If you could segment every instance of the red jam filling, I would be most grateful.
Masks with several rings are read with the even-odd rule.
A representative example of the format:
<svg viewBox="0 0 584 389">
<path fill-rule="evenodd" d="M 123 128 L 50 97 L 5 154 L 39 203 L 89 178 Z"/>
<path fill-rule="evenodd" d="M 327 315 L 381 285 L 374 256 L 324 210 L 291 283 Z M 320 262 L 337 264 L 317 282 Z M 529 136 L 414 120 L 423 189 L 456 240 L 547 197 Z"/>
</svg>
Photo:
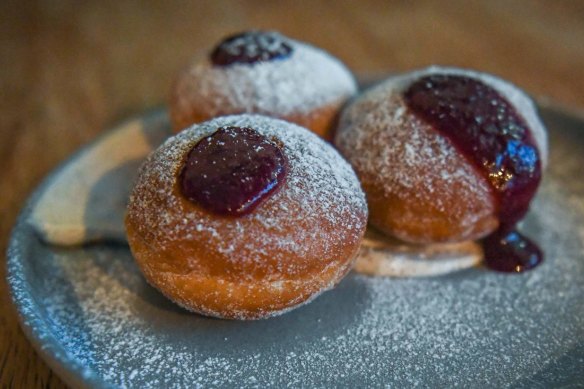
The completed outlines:
<svg viewBox="0 0 584 389">
<path fill-rule="evenodd" d="M 272 61 L 286 58 L 290 56 L 293 50 L 292 46 L 287 42 L 286 38 L 276 32 L 266 31 L 249 31 L 228 37 L 221 42 L 212 52 L 210 57 L 212 62 L 215 66 L 228 66 L 234 64 L 253 64 L 259 62 Z"/>
<path fill-rule="evenodd" d="M 515 230 L 515 224 L 525 216 L 541 179 L 541 163 L 535 140 L 524 120 L 507 100 L 491 87 L 478 80 L 468 77 L 452 75 L 432 75 L 423 77 L 412 84 L 404 94 L 406 104 L 411 111 L 446 137 L 470 161 L 489 183 L 497 200 L 500 229 L 483 241 L 486 265 L 496 270 L 510 272 L 520 272 L 534 267 L 543 260 L 543 255 L 537 246 Z"/>
<path fill-rule="evenodd" d="M 251 212 L 266 199 L 284 182 L 288 168 L 287 159 L 282 150 L 277 144 L 251 128 L 243 127 L 221 127 L 213 134 L 201 140 L 190 150 L 180 176 L 180 185 L 183 195 L 191 201 L 216 214 L 228 216 L 241 216 Z"/>
</svg>

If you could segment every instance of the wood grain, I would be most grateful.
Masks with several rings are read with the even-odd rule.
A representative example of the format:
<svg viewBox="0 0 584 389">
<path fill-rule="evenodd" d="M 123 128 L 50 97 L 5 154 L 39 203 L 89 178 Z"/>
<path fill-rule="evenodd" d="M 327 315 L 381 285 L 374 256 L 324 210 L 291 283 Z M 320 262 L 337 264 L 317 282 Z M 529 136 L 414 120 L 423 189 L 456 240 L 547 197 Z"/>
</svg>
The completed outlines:
<svg viewBox="0 0 584 389">
<path fill-rule="evenodd" d="M 510 80 L 532 93 L 573 109 L 584 108 L 584 1 L 466 1 L 348 1 L 223 1 L 172 2 L 119 0 L 115 1 L 53 1 L 49 2 L 3 1 L 0 6 L 0 191 L 0 249 L 5 252 L 10 230 L 27 196 L 46 174 L 71 153 L 116 121 L 164 102 L 173 76 L 193 55 L 204 53 L 212 43 L 226 34 L 251 27 L 277 29 L 288 35 L 325 48 L 343 60 L 356 72 L 383 72 L 404 70 L 434 64 L 448 64 L 475 68 L 494 73 Z M 18 327 L 15 313 L 10 304 L 3 265 L 0 272 L 0 386 L 19 388 L 61 388 L 65 386 L 36 355 Z"/>
</svg>

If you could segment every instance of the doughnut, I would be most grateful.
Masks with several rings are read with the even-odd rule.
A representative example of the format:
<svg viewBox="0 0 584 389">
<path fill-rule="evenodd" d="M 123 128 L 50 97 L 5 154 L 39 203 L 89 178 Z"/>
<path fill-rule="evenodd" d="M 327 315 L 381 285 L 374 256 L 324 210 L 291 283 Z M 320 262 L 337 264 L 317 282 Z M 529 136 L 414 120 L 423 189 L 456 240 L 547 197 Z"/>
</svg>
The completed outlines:
<svg viewBox="0 0 584 389">
<path fill-rule="evenodd" d="M 141 167 L 129 201 L 125 222 L 131 251 L 146 280 L 171 300 L 189 310 L 213 317 L 233 319 L 258 319 L 277 315 L 309 301 L 337 284 L 351 269 L 365 231 L 367 220 L 367 205 L 357 177 L 350 166 L 333 147 L 306 129 L 289 122 L 254 114 L 244 114 L 221 117 L 192 126 L 170 138 L 149 156 Z"/>
<path fill-rule="evenodd" d="M 526 243 L 521 235 L 510 235 L 516 224 L 528 212 L 529 204 L 537 189 L 548 157 L 546 131 L 530 98 L 515 86 L 494 76 L 469 70 L 454 68 L 432 67 L 392 77 L 366 91 L 347 106 L 341 116 L 334 143 L 351 164 L 359 177 L 366 195 L 370 212 L 370 223 L 385 233 L 411 243 L 437 243 L 460 242 L 488 237 L 489 244 L 485 249 L 485 257 L 494 267 L 504 271 L 523 271 L 532 265 L 508 262 L 504 265 L 495 265 L 492 259 L 511 256 L 495 251 L 505 249 L 491 240 L 501 241 L 505 237 Z M 523 259 L 534 262 L 534 256 Z M 531 253 L 539 255 L 534 247 Z"/>
<path fill-rule="evenodd" d="M 271 31 L 247 31 L 226 38 L 213 49 L 208 57 L 194 63 L 179 75 L 172 86 L 170 101 L 170 114 L 175 132 L 180 131 L 192 124 L 202 122 L 218 116 L 245 113 L 256 113 L 283 119 L 303 126 L 322 136 L 326 136 L 328 132 L 335 124 L 341 106 L 357 92 L 357 84 L 350 71 L 337 59 L 322 50 Z"/>
</svg>

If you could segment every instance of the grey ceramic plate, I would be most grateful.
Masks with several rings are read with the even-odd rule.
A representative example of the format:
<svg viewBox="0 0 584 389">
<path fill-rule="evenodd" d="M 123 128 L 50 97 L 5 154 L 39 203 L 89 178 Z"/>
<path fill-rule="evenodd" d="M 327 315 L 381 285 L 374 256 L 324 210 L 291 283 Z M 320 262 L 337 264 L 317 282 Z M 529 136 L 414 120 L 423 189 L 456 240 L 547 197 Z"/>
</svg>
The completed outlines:
<svg viewBox="0 0 584 389">
<path fill-rule="evenodd" d="M 550 131 L 551 159 L 546 178 L 522 229 L 542 245 L 548 258 L 541 267 L 521 275 L 499 274 L 478 268 L 440 277 L 411 279 L 383 279 L 351 274 L 334 290 L 326 293 L 312 303 L 280 317 L 254 322 L 221 321 L 191 314 L 170 303 L 142 279 L 126 245 L 94 245 L 73 249 L 62 249 L 42 244 L 25 221 L 48 183 L 61 173 L 58 168 L 31 198 L 14 229 L 8 254 L 8 278 L 25 333 L 49 365 L 71 386 L 110 387 L 194 387 L 201 386 L 286 387 L 454 386 L 475 387 L 577 387 L 584 382 L 584 182 L 580 176 L 584 162 L 584 122 L 549 108 L 540 111 Z M 168 126 L 165 114 L 160 111 L 143 117 L 144 126 Z M 64 165 L 76 163 L 74 157 Z"/>
</svg>

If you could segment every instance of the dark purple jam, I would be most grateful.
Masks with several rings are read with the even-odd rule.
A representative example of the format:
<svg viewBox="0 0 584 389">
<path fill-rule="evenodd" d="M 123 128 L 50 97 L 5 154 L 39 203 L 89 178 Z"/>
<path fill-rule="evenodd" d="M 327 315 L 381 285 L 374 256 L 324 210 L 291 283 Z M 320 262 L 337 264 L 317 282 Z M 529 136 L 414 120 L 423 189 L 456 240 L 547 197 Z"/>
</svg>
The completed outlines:
<svg viewBox="0 0 584 389">
<path fill-rule="evenodd" d="M 482 242 L 485 258 L 485 262 L 488 267 L 495 270 L 503 272 L 522 272 L 531 269 L 540 264 L 543 259 L 543 255 L 539 247 L 526 237 L 514 230 L 510 231 L 511 232 L 499 230 L 485 238 Z"/>
<path fill-rule="evenodd" d="M 250 64 L 287 58 L 291 55 L 293 49 L 285 37 L 275 32 L 267 31 L 248 31 L 235 35 L 231 36 L 225 39 L 215 48 L 211 54 L 211 60 L 214 65 L 219 66 L 228 66 L 234 64 Z"/>
<path fill-rule="evenodd" d="M 519 115 L 511 104 L 494 89 L 480 81 L 469 77 L 450 75 L 431 75 L 422 78 L 412 84 L 404 94 L 406 103 L 411 111 L 449 139 L 456 148 L 467 157 L 488 181 L 497 199 L 500 229 L 483 241 L 487 265 L 495 270 L 506 271 L 521 271 L 530 269 L 542 261 L 543 257 L 538 247 L 514 230 L 516 223 L 524 217 L 541 179 L 541 163 L 535 140 L 523 118 Z M 506 266 L 501 264 L 507 260 Z"/>
<path fill-rule="evenodd" d="M 250 213 L 282 184 L 287 174 L 288 164 L 282 149 L 275 143 L 251 128 L 243 127 L 222 127 L 211 135 L 199 141 L 191 150 L 188 155 L 180 177 L 181 190 L 185 197 L 212 212 L 220 215 L 239 216 Z"/>
</svg>

